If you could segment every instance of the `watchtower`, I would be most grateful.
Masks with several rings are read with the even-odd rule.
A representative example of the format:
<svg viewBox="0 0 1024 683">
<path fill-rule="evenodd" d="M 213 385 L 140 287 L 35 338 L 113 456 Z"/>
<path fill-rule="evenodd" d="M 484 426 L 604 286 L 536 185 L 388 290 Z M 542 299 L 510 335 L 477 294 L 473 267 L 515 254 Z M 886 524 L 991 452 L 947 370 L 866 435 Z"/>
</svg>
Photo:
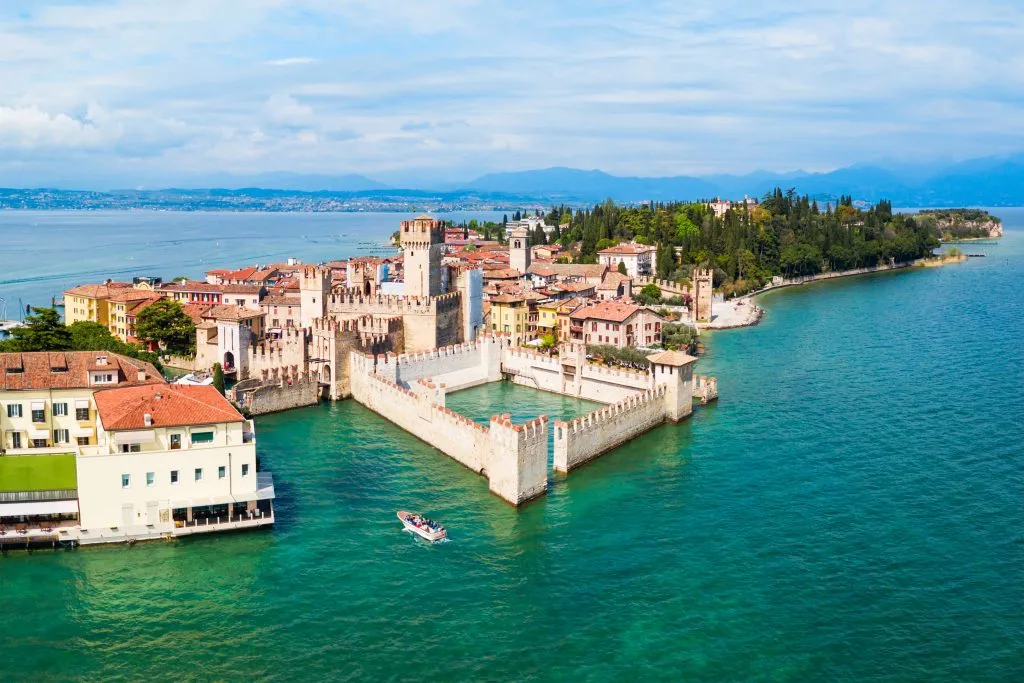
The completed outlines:
<svg viewBox="0 0 1024 683">
<path fill-rule="evenodd" d="M 310 327 L 315 319 L 323 318 L 326 314 L 327 299 L 331 292 L 331 274 L 329 269 L 317 266 L 307 266 L 303 267 L 300 280 L 300 325 L 304 328 Z"/>
<path fill-rule="evenodd" d="M 525 275 L 530 265 L 531 260 L 530 241 L 529 231 L 524 227 L 517 227 L 512 230 L 509 239 L 509 247 L 510 267 L 520 272 L 520 274 Z"/>
<path fill-rule="evenodd" d="M 408 296 L 427 297 L 443 294 L 441 266 L 444 249 L 444 226 L 442 221 L 424 215 L 407 221 L 402 221 L 400 225 L 401 244 L 404 256 L 404 294 Z"/>
<path fill-rule="evenodd" d="M 692 317 L 695 322 L 711 322 L 712 318 L 713 284 L 713 271 L 709 269 L 699 269 L 694 269 L 693 278 Z"/>
<path fill-rule="evenodd" d="M 653 386 L 665 385 L 667 389 L 664 399 L 666 403 L 666 418 L 674 422 L 678 422 L 692 414 L 693 390 L 693 367 L 697 359 L 679 351 L 664 351 L 648 357 Z"/>
</svg>

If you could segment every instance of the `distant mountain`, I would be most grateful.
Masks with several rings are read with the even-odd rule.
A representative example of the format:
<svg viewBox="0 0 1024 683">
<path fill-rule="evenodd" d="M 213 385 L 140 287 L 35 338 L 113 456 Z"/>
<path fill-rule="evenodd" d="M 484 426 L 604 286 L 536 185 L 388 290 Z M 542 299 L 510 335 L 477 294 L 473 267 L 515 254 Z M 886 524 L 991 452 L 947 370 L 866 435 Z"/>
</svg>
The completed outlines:
<svg viewBox="0 0 1024 683">
<path fill-rule="evenodd" d="M 598 170 L 583 170 L 561 167 L 555 167 L 540 170 L 486 174 L 467 184 L 465 189 L 484 192 L 534 196 L 539 199 L 574 201 L 598 201 L 609 198 L 621 201 L 666 200 L 680 197 L 701 198 L 714 196 L 718 189 L 716 185 L 699 178 L 684 176 L 656 178 L 630 177 L 617 177 Z"/>
<path fill-rule="evenodd" d="M 1012 156 L 983 158 L 929 169 L 923 164 L 855 165 L 825 173 L 757 171 L 746 175 L 724 175 L 657 177 L 617 177 L 598 170 L 583 170 L 560 167 L 517 172 L 488 174 L 464 185 L 466 189 L 490 194 L 527 196 L 546 201 L 597 202 L 607 198 L 629 202 L 648 200 L 694 200 L 715 197 L 740 198 L 745 195 L 759 197 L 777 187 L 791 188 L 824 201 L 846 194 L 865 201 L 889 199 L 898 206 L 1024 205 L 1024 153 Z"/>
</svg>

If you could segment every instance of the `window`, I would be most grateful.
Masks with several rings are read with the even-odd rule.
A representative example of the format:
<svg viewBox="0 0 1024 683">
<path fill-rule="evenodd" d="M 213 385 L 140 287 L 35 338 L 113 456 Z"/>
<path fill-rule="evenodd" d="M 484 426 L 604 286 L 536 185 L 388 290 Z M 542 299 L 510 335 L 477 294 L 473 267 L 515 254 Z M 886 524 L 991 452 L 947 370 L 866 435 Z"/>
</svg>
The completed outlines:
<svg viewBox="0 0 1024 683">
<path fill-rule="evenodd" d="M 170 484 L 177 484 L 179 479 L 179 470 L 170 470 Z"/>
<path fill-rule="evenodd" d="M 130 483 L 131 479 L 130 474 L 121 474 L 121 485 L 123 489 L 130 488 Z"/>
<path fill-rule="evenodd" d="M 241 472 L 243 477 L 248 476 L 249 472 L 249 464 L 245 463 L 241 465 Z"/>
<path fill-rule="evenodd" d="M 181 448 L 181 434 L 170 434 L 170 450 L 177 450 Z"/>
<path fill-rule="evenodd" d="M 88 446 L 89 444 L 89 437 L 77 437 L 77 445 L 82 446 Z"/>
<path fill-rule="evenodd" d="M 31 409 L 31 419 L 33 423 L 41 423 L 45 422 L 45 408 L 39 409 Z"/>
<path fill-rule="evenodd" d="M 68 403 L 53 403 L 53 416 L 68 416 Z"/>
<path fill-rule="evenodd" d="M 200 432 L 192 433 L 191 438 L 191 443 L 195 444 L 200 443 L 212 443 L 214 439 L 214 434 L 211 430 L 210 432 Z"/>
<path fill-rule="evenodd" d="M 146 472 L 146 487 L 152 487 L 155 482 L 155 472 Z"/>
<path fill-rule="evenodd" d="M 70 443 L 70 439 L 69 430 L 65 429 L 54 429 L 53 432 L 53 442 L 56 444 L 63 444 Z"/>
<path fill-rule="evenodd" d="M 12 432 L 12 449 L 19 449 L 22 447 L 21 438 L 21 432 Z"/>
<path fill-rule="evenodd" d="M 32 448 L 47 448 L 47 439 L 32 439 Z"/>
<path fill-rule="evenodd" d="M 203 472 L 202 468 L 195 468 L 194 473 L 194 480 L 197 482 L 201 481 L 203 476 Z"/>
<path fill-rule="evenodd" d="M 81 421 L 89 421 L 89 407 L 84 408 L 76 408 L 76 420 Z"/>
<path fill-rule="evenodd" d="M 219 466 L 218 469 L 218 479 L 224 479 L 226 476 L 226 467 L 224 466 Z"/>
<path fill-rule="evenodd" d="M 126 444 L 121 444 L 119 448 L 119 453 L 136 453 L 141 451 L 141 445 L 138 443 L 130 443 Z"/>
<path fill-rule="evenodd" d="M 19 418 L 23 416 L 21 404 L 7 404 L 7 414 L 9 418 Z"/>
</svg>

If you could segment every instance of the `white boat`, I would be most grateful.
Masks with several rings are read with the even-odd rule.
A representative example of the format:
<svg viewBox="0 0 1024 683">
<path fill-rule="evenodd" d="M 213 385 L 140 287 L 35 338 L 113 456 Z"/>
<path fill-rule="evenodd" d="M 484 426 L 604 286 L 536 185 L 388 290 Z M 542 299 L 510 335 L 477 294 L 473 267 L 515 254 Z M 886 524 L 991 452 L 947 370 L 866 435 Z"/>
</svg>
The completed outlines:
<svg viewBox="0 0 1024 683">
<path fill-rule="evenodd" d="M 428 541 L 433 543 L 447 538 L 446 530 L 440 525 L 418 514 L 405 511 L 398 511 L 397 515 L 406 530 L 411 532 Z"/>
<path fill-rule="evenodd" d="M 213 384 L 213 379 L 210 375 L 202 373 L 195 373 L 183 376 L 174 381 L 175 384 L 198 386 L 205 386 Z"/>
</svg>

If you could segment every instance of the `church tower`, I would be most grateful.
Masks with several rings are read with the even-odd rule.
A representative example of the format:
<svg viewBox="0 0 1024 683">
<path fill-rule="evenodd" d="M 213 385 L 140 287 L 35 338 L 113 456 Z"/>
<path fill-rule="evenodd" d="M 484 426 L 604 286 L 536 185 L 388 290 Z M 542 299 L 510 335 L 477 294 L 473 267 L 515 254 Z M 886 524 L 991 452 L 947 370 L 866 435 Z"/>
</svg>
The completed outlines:
<svg viewBox="0 0 1024 683">
<path fill-rule="evenodd" d="M 327 311 L 327 300 L 331 292 L 331 274 L 329 269 L 316 266 L 307 265 L 303 267 L 300 282 L 300 325 L 304 328 L 311 327 L 314 319 L 324 318 Z"/>
<path fill-rule="evenodd" d="M 442 221 L 424 215 L 411 220 L 400 222 L 400 237 L 404 259 L 404 292 L 405 296 L 428 297 L 443 294 L 441 267 L 444 250 L 444 226 Z"/>
<path fill-rule="evenodd" d="M 529 231 L 524 227 L 517 227 L 512 230 L 509 239 L 509 247 L 510 267 L 520 272 L 520 274 L 525 275 L 530 266 L 531 258 Z"/>
</svg>

